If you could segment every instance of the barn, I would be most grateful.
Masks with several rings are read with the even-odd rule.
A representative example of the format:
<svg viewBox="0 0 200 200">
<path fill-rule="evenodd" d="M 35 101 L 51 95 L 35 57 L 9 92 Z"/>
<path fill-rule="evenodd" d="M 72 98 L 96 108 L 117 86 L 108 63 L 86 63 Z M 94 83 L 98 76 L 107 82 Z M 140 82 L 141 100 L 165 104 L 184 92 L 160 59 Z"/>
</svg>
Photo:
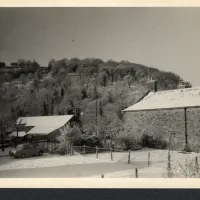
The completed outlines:
<svg viewBox="0 0 200 200">
<path fill-rule="evenodd" d="M 20 117 L 16 122 L 18 129 L 13 132 L 8 136 L 12 137 L 27 138 L 34 138 L 35 140 L 46 139 L 55 139 L 60 132 L 64 127 L 68 125 L 72 126 L 74 122 L 74 120 L 73 115 L 60 115 L 58 116 L 44 116 L 24 117 Z"/>
<path fill-rule="evenodd" d="M 178 88 L 173 90 L 157 91 L 157 82 L 151 79 L 147 84 L 148 86 L 148 92 L 138 102 L 131 106 L 123 110 L 125 120 L 125 126 L 131 134 L 136 135 L 142 136 L 146 135 L 159 138 L 164 141 L 168 142 L 171 134 L 173 135 L 173 139 L 171 142 L 171 148 L 175 150 L 182 150 L 185 145 L 187 144 L 192 146 L 193 150 L 198 150 L 200 146 L 200 87 L 188 88 L 182 83 L 179 84 Z"/>
</svg>

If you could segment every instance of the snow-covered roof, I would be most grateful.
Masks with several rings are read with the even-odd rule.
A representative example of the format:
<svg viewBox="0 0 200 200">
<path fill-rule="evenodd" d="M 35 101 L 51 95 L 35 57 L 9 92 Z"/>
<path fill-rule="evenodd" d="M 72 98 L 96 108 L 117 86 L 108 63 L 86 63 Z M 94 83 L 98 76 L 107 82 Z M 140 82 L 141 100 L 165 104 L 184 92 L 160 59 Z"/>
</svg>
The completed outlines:
<svg viewBox="0 0 200 200">
<path fill-rule="evenodd" d="M 153 110 L 164 109 L 174 109 L 188 107 L 199 107 L 200 105 L 200 87 L 197 87 L 193 88 L 188 88 L 171 90 L 155 92 L 151 92 L 139 102 L 123 110 L 124 112 L 133 111 Z"/>
<path fill-rule="evenodd" d="M 28 117 L 20 117 L 17 121 L 17 123 L 25 124 L 25 126 L 34 127 L 31 129 L 25 134 L 37 134 L 46 135 L 64 126 L 73 116 L 74 115 L 60 115 L 58 116 L 46 116 Z"/>
</svg>

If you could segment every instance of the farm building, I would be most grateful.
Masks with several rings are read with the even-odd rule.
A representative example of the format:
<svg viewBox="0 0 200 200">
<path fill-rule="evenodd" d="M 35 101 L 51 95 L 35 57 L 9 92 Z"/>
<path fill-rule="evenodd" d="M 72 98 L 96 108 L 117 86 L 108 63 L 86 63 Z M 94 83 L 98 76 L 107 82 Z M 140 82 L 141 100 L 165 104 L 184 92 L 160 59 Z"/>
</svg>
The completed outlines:
<svg viewBox="0 0 200 200">
<path fill-rule="evenodd" d="M 170 145 L 172 149 L 182 150 L 184 145 L 187 144 L 191 145 L 196 151 L 200 146 L 200 91 L 200 87 L 190 88 L 186 88 L 185 84 L 179 84 L 178 88 L 174 90 L 157 91 L 157 86 L 156 81 L 150 80 L 148 83 L 148 91 L 138 102 L 124 110 L 123 111 L 125 119 L 125 126 L 128 132 L 136 135 L 140 137 L 143 136 L 153 136 L 159 138 L 164 141 L 168 143 L 170 135 L 174 135 Z"/>
<path fill-rule="evenodd" d="M 17 133 L 19 138 L 30 137 L 37 139 L 55 139 L 56 137 L 60 132 L 66 125 L 73 125 L 74 121 L 73 119 L 73 115 L 61 115 L 57 116 L 47 116 L 27 117 L 20 117 L 17 121 L 17 123 L 16 123 L 19 128 L 19 130 L 17 130 L 11 133 L 9 136 L 13 137 L 17 137 Z"/>
</svg>

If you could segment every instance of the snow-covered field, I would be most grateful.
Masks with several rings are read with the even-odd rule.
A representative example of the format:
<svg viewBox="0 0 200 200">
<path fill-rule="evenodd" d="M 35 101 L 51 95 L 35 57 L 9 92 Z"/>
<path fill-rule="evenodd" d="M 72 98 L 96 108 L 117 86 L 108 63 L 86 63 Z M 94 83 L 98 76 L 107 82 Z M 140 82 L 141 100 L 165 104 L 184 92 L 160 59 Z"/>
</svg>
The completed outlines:
<svg viewBox="0 0 200 200">
<path fill-rule="evenodd" d="M 47 154 L 41 157 L 36 157 L 21 159 L 15 159 L 7 157 L 0 158 L 0 171 L 5 170 L 19 169 L 38 168 L 43 168 L 73 165 L 87 164 L 88 165 L 96 163 L 96 164 L 101 163 L 112 163 L 116 165 L 120 163 L 123 163 L 130 166 L 130 169 L 124 168 L 123 172 L 123 166 L 121 171 L 117 171 L 110 173 L 105 172 L 104 177 L 129 178 L 135 178 L 135 168 L 139 169 L 138 170 L 138 178 L 162 178 L 167 171 L 168 154 L 168 150 L 143 149 L 138 151 L 132 151 L 130 157 L 130 164 L 128 164 L 128 152 L 112 152 L 113 160 L 111 162 L 111 156 L 110 152 L 99 153 L 97 159 L 95 154 L 86 154 L 86 156 L 79 155 L 71 156 L 67 156 L 53 155 Z M 179 166 L 179 164 L 184 165 L 185 160 L 195 161 L 195 156 L 199 157 L 200 154 L 195 153 L 185 154 L 175 151 L 171 151 L 171 164 L 173 169 L 177 169 Z M 150 165 L 148 168 L 148 155 L 150 151 Z M 101 177 L 101 174 L 92 176 L 93 177 Z"/>
</svg>

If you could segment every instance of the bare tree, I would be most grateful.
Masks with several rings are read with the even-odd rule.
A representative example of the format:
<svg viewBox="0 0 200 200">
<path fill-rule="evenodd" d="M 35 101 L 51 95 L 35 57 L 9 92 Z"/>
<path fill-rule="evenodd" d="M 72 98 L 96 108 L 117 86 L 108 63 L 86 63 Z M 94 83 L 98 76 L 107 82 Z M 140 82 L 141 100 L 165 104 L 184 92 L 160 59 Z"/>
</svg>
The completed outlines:
<svg viewBox="0 0 200 200">
<path fill-rule="evenodd" d="M 22 89 L 23 89 L 26 84 L 26 80 L 27 82 L 25 75 L 23 73 L 20 77 Z"/>
<path fill-rule="evenodd" d="M 16 147 L 18 145 L 19 141 L 19 132 L 22 127 L 24 127 L 24 123 L 23 125 L 22 120 L 20 117 L 18 121 L 14 123 L 14 126 L 16 130 L 17 136 L 17 140 Z"/>
<path fill-rule="evenodd" d="M 63 130 L 60 131 L 60 135 L 57 137 L 59 138 L 57 138 L 60 143 L 59 147 L 59 151 L 65 154 L 65 153 L 70 151 L 68 150 L 73 148 L 73 146 L 74 142 L 80 138 L 81 136 L 81 132 L 79 128 L 75 126 L 73 128 L 68 125 L 64 127 Z"/>
<path fill-rule="evenodd" d="M 129 74 L 126 76 L 126 79 L 129 89 L 133 81 L 133 77 Z"/>
<path fill-rule="evenodd" d="M 5 123 L 3 119 L 0 119 L 0 124 L 1 138 L 1 143 L 2 151 L 3 153 L 5 149 L 4 148 L 4 143 L 5 129 Z"/>
</svg>

